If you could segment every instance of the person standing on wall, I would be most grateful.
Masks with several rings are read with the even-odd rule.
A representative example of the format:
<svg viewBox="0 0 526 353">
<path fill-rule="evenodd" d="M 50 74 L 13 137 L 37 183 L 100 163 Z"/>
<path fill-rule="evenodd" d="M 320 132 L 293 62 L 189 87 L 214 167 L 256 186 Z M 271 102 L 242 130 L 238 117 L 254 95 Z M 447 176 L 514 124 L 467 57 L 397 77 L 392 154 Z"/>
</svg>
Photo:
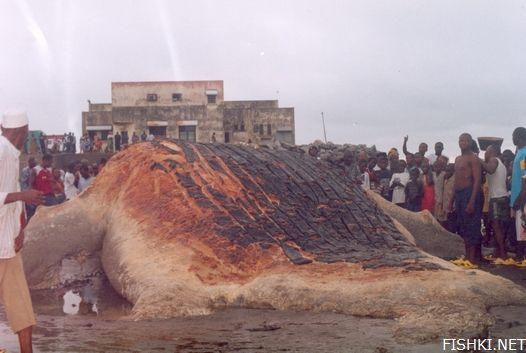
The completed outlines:
<svg viewBox="0 0 526 353">
<path fill-rule="evenodd" d="M 121 150 L 121 141 L 122 143 L 121 134 L 118 132 L 120 131 L 117 131 L 114 137 L 115 147 L 115 151 L 117 152 Z"/>
</svg>

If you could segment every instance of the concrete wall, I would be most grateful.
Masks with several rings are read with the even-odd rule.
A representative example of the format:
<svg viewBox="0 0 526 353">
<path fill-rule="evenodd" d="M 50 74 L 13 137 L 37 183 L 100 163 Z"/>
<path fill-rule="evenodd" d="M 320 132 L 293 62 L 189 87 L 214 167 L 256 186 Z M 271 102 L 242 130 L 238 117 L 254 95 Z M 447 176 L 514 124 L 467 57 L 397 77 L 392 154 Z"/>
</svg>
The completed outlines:
<svg viewBox="0 0 526 353">
<path fill-rule="evenodd" d="M 111 111 L 112 109 L 112 104 L 110 103 L 93 103 L 89 102 L 89 111 L 93 111 L 91 112 L 98 111 Z"/>
<path fill-rule="evenodd" d="M 259 108 L 278 108 L 279 106 L 278 100 L 251 100 L 247 101 L 225 101 L 224 104 L 225 108 L 230 109 L 235 109 L 242 108 L 246 109 L 250 108 L 254 109 Z"/>
<path fill-rule="evenodd" d="M 94 110 L 96 111 L 82 112 L 82 128 L 83 134 L 86 133 L 86 126 L 103 125 L 112 125 L 113 119 L 112 111 Z"/>
<path fill-rule="evenodd" d="M 232 143 L 249 142 L 260 144 L 271 144 L 275 142 L 276 138 L 276 132 L 281 131 L 282 136 L 284 131 L 290 131 L 290 137 L 286 142 L 295 144 L 294 125 L 294 108 L 250 108 L 246 109 L 240 108 L 229 109 L 225 108 L 223 112 L 224 118 L 224 127 L 225 131 L 230 133 Z M 268 126 L 270 123 L 270 134 L 268 134 Z M 261 125 L 264 128 L 261 134 Z"/>
<path fill-rule="evenodd" d="M 113 107 L 141 106 L 173 106 L 196 105 L 208 105 L 207 101 L 206 90 L 217 90 L 217 104 L 223 103 L 224 98 L 223 81 L 176 81 L 168 82 L 113 82 L 111 87 L 112 91 L 112 103 Z M 173 103 L 172 98 L 173 93 L 182 93 L 182 101 Z M 147 94 L 157 94 L 158 100 L 154 102 L 147 101 Z"/>
</svg>

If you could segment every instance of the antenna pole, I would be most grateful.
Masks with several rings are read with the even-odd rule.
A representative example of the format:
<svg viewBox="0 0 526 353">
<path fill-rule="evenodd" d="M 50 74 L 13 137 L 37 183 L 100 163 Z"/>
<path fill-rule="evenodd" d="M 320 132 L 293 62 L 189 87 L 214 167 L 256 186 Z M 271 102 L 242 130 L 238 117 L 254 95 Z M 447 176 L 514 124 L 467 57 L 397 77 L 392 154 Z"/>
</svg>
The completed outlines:
<svg viewBox="0 0 526 353">
<path fill-rule="evenodd" d="M 325 125 L 324 114 L 322 111 L 321 114 L 323 127 L 324 137 L 325 143 L 327 143 L 326 130 Z"/>
</svg>

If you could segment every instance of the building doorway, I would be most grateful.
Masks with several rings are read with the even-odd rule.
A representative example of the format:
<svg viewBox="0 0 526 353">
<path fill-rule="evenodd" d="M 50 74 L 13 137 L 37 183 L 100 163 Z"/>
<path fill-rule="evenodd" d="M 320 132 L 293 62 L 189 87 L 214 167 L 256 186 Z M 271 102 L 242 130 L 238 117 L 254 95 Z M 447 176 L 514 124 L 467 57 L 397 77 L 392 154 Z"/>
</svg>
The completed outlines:
<svg viewBox="0 0 526 353">
<path fill-rule="evenodd" d="M 187 125 L 185 126 L 179 126 L 179 139 L 194 142 L 196 142 L 196 126 L 194 125 Z"/>
<path fill-rule="evenodd" d="M 129 143 L 129 138 L 128 131 L 124 130 L 122 131 L 121 132 L 122 139 L 121 140 L 123 145 L 128 145 Z"/>
<path fill-rule="evenodd" d="M 230 143 L 230 134 L 229 132 L 225 132 L 224 139 L 225 143 Z"/>
</svg>

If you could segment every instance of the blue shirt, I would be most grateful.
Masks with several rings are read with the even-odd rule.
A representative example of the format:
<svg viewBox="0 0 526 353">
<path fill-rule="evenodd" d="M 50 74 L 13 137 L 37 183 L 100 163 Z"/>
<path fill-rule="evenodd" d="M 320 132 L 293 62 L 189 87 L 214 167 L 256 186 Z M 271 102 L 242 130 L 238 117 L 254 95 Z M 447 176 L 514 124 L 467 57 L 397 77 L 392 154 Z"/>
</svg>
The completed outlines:
<svg viewBox="0 0 526 353">
<path fill-rule="evenodd" d="M 517 151 L 513 164 L 512 178 L 511 187 L 511 195 L 510 204 L 513 208 L 513 206 L 521 191 L 522 185 L 522 180 L 526 175 L 526 146 Z"/>
</svg>

